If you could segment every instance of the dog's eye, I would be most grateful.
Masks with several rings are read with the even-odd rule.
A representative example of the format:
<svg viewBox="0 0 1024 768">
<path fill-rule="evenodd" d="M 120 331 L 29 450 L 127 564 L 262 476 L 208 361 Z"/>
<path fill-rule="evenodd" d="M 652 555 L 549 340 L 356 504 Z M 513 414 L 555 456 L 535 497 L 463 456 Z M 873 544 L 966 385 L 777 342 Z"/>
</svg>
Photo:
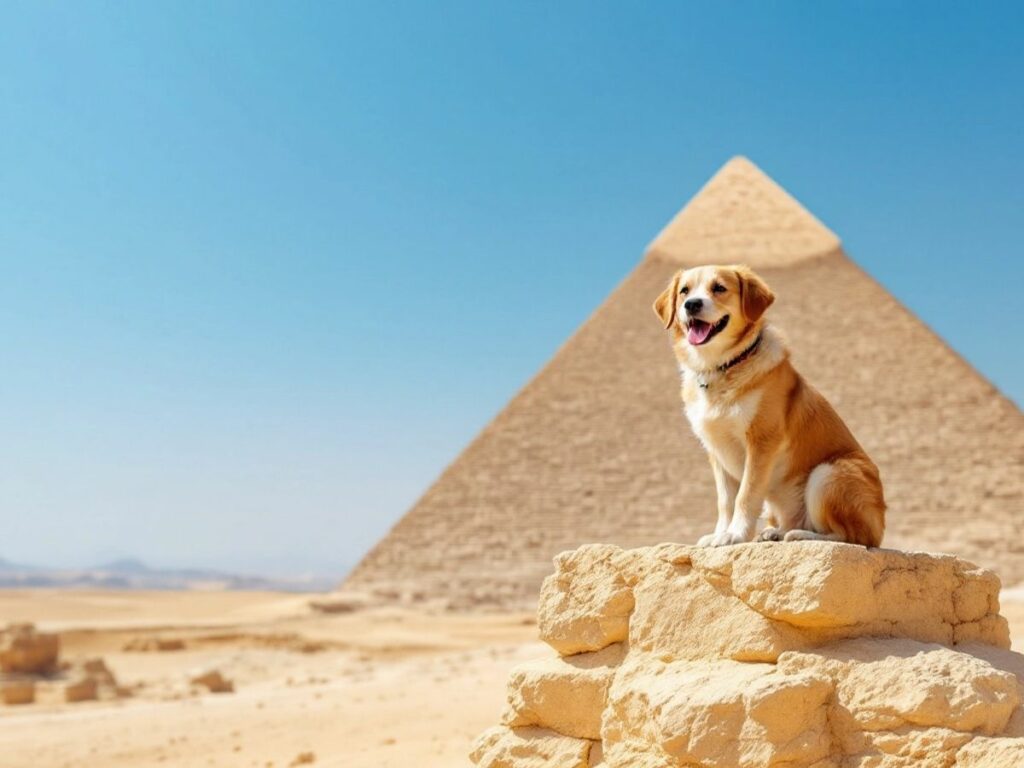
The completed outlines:
<svg viewBox="0 0 1024 768">
<path fill-rule="evenodd" d="M 683 286 L 680 291 L 681 295 L 685 295 L 689 293 L 689 289 L 687 286 Z"/>
<path fill-rule="evenodd" d="M 714 293 L 723 293 L 727 290 L 725 286 L 721 284 L 713 284 L 712 291 Z"/>
</svg>

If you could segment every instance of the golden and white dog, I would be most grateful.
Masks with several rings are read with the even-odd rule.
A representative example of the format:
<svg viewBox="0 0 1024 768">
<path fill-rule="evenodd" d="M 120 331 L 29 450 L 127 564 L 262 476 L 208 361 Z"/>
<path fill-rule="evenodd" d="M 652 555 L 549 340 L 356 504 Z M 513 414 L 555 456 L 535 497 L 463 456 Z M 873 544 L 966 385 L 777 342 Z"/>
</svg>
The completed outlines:
<svg viewBox="0 0 1024 768">
<path fill-rule="evenodd" d="M 714 533 L 702 537 L 697 544 L 719 546 L 751 541 L 820 539 L 878 546 L 883 537 L 885 504 L 878 470 L 825 398 L 808 384 L 792 366 L 784 341 L 763 317 L 775 297 L 764 281 L 745 266 L 705 266 L 678 272 L 653 306 L 671 336 L 682 376 L 682 395 L 688 420 L 709 454 L 717 491 L 718 518 Z M 758 536 L 757 523 L 763 512 L 768 526 Z"/>
</svg>

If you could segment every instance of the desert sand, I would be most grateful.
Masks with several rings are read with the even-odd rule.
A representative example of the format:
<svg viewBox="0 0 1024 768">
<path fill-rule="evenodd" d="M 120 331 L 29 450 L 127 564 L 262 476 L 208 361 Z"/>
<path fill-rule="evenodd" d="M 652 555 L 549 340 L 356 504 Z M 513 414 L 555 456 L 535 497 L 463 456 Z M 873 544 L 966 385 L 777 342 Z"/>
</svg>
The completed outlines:
<svg viewBox="0 0 1024 768">
<path fill-rule="evenodd" d="M 127 699 L 64 704 L 56 683 L 40 685 L 37 704 L 0 707 L 0 763 L 6 768 L 65 766 L 289 766 L 311 754 L 315 766 L 466 766 L 471 739 L 494 720 L 504 701 L 503 686 L 509 667 L 540 652 L 534 619 L 527 613 L 496 615 L 436 615 L 395 608 L 369 608 L 352 613 L 322 614 L 309 608 L 316 595 L 232 592 L 111 592 L 28 590 L 0 592 L 0 616 L 6 621 L 34 622 L 40 630 L 60 632 L 62 659 L 102 656 L 122 686 L 133 690 Z M 215 668 L 235 684 L 235 693 L 212 694 L 187 683 L 195 672 Z M 154 645 L 154 639 L 184 640 L 184 650 L 125 650 Z"/>
<path fill-rule="evenodd" d="M 34 705 L 0 706 L 0 751 L 4 768 L 67 766 L 286 766 L 304 764 L 361 768 L 411 765 L 466 768 L 472 739 L 496 721 L 505 704 L 505 681 L 512 665 L 552 652 L 540 642 L 533 613 L 451 614 L 382 606 L 326 615 L 309 607 L 320 595 L 232 592 L 111 592 L 27 590 L 0 592 L 0 616 L 5 621 L 34 622 L 39 629 L 60 632 L 63 659 L 102 656 L 120 684 L 133 690 L 129 698 L 66 704 L 44 684 Z M 1014 648 L 1024 650 L 1024 593 L 1004 592 L 1002 613 L 1010 620 Z M 213 667 L 235 683 L 234 693 L 213 694 L 188 684 L 193 673 Z M 184 650 L 124 650 L 152 646 L 155 639 L 184 641 Z"/>
</svg>

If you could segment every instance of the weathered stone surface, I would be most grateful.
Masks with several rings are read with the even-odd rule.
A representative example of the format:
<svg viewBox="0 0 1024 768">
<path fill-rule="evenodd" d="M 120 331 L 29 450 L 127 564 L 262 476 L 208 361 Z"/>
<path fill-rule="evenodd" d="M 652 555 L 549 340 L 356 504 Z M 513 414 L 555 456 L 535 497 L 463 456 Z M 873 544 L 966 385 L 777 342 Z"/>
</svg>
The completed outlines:
<svg viewBox="0 0 1024 768">
<path fill-rule="evenodd" d="M 977 642 L 1009 648 L 1008 625 L 998 612 L 998 577 L 950 556 L 865 549 L 851 545 L 814 542 L 788 543 L 706 548 L 666 545 L 624 552 L 608 546 L 584 547 L 556 558 L 556 573 L 545 581 L 541 595 L 541 638 L 564 654 L 596 649 L 625 638 L 625 625 L 633 647 L 674 658 L 730 658 L 746 661 L 773 661 L 785 650 L 804 650 L 849 637 L 902 637 L 946 644 Z"/>
<path fill-rule="evenodd" d="M 59 637 L 55 634 L 37 632 L 33 624 L 12 624 L 0 633 L 0 671 L 7 673 L 44 674 L 55 670 L 59 651 Z"/>
<path fill-rule="evenodd" d="M 981 644 L 965 644 L 957 647 L 971 655 L 987 662 L 994 668 L 1014 675 L 1017 680 L 1018 697 L 1022 704 L 1012 714 L 1006 727 L 1002 734 L 1006 736 L 1024 738 L 1024 655 L 1009 650 L 996 648 Z"/>
<path fill-rule="evenodd" d="M 564 655 L 595 651 L 625 639 L 633 606 L 632 591 L 623 579 L 622 568 L 615 560 L 622 555 L 622 549 L 609 545 L 594 545 L 558 555 L 555 559 L 555 572 L 545 580 L 541 590 L 538 611 L 538 622 L 541 638 Z"/>
<path fill-rule="evenodd" d="M 628 551 L 606 546 L 584 547 L 556 558 L 556 573 L 545 582 L 541 599 L 541 636 L 563 656 L 520 665 L 512 672 L 504 727 L 481 736 L 474 754 L 504 768 L 579 765 L 584 745 L 591 744 L 589 762 L 610 768 L 985 768 L 1024 768 L 1024 657 L 1009 650 L 1007 624 L 999 614 L 997 576 L 951 557 L 809 542 L 701 549 L 670 544 Z"/>
<path fill-rule="evenodd" d="M 589 768 L 589 758 L 592 742 L 562 735 L 552 731 L 534 727 L 516 728 L 497 727 L 485 731 L 475 742 L 469 758 L 480 768 Z"/>
<path fill-rule="evenodd" d="M 812 643 L 810 635 L 787 623 L 771 619 L 755 611 L 724 587 L 728 583 L 712 572 L 711 579 L 690 564 L 688 550 L 664 554 L 653 549 L 645 557 L 648 567 L 633 584 L 635 608 L 631 621 L 630 642 L 633 647 L 670 658 L 694 660 L 728 658 L 745 661 L 774 661 L 783 650 L 805 648 Z"/>
<path fill-rule="evenodd" d="M 194 685 L 201 686 L 213 693 L 230 693 L 234 691 L 234 686 L 233 682 L 225 677 L 219 670 L 211 669 L 194 674 L 189 681 Z"/>
<path fill-rule="evenodd" d="M 855 545 L 835 544 L 823 547 L 815 541 L 791 548 L 786 543 L 742 547 L 734 551 L 721 548 L 688 548 L 687 557 L 711 581 L 714 573 L 726 580 L 732 593 L 762 615 L 805 628 L 871 626 L 880 621 L 896 623 L 897 630 L 912 634 L 935 635 L 934 640 L 955 640 L 948 627 L 980 621 L 998 614 L 999 581 L 994 573 L 977 568 L 952 556 L 878 549 L 870 550 Z"/>
<path fill-rule="evenodd" d="M 66 702 L 73 703 L 95 700 L 99 698 L 99 686 L 96 680 L 90 677 L 76 677 L 64 685 L 64 697 Z"/>
<path fill-rule="evenodd" d="M 955 768 L 1021 768 L 1024 764 L 1024 738 L 977 738 L 969 742 L 958 752 L 956 757 Z"/>
<path fill-rule="evenodd" d="M 892 732 L 886 731 L 863 734 L 861 748 L 856 751 L 848 751 L 839 764 L 844 768 L 948 768 L 960 748 L 971 740 L 970 734 L 939 728 L 916 729 L 907 727 Z"/>
<path fill-rule="evenodd" d="M 620 643 L 599 651 L 560 658 L 547 658 L 520 664 L 512 670 L 508 685 L 508 706 L 502 722 L 509 727 L 538 726 L 553 729 L 565 735 L 596 740 L 601 739 L 601 717 L 613 675 L 626 650 Z"/>
<path fill-rule="evenodd" d="M 988 735 L 1002 734 L 1021 702 L 1017 679 L 1013 674 L 998 670 L 982 659 L 938 645 L 902 639 L 892 640 L 859 639 L 809 653 L 786 653 L 779 658 L 777 669 L 784 674 L 811 673 L 827 677 L 835 686 L 836 696 L 833 729 L 847 731 L 894 731 L 904 727 L 940 727 L 962 732 L 976 732 Z"/>
<path fill-rule="evenodd" d="M 0 687 L 0 697 L 5 705 L 18 705 L 29 704 L 35 701 L 35 682 L 31 680 L 10 680 L 2 683 Z"/>
<path fill-rule="evenodd" d="M 99 657 L 86 659 L 79 664 L 83 675 L 96 681 L 101 686 L 116 687 L 117 683 L 116 679 L 111 671 L 107 666 L 103 658 Z"/>
<path fill-rule="evenodd" d="M 638 765 L 637 755 L 658 755 L 650 765 L 681 766 L 699 765 L 705 768 L 751 768 L 776 765 L 807 765 L 828 757 L 831 745 L 825 707 L 834 687 L 825 677 L 804 673 L 778 675 L 772 665 L 730 661 L 702 662 L 681 661 L 665 662 L 646 656 L 624 663 L 614 678 L 604 716 L 603 738 L 606 763 L 615 766 Z"/>
</svg>

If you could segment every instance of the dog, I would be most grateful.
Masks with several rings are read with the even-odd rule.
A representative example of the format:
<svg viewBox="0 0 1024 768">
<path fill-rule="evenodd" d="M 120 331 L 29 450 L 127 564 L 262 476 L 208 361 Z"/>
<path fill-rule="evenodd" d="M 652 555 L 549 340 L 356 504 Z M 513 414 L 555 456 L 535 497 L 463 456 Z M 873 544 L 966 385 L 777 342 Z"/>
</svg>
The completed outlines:
<svg viewBox="0 0 1024 768">
<path fill-rule="evenodd" d="M 884 533 L 886 503 L 878 469 L 825 398 L 805 381 L 792 365 L 785 339 L 764 318 L 776 297 L 763 280 L 745 265 L 699 267 L 678 271 L 654 303 L 654 310 L 670 334 L 681 374 L 681 393 L 689 423 L 709 455 L 717 493 L 717 523 L 714 532 L 700 538 L 698 546 L 722 546 L 754 541 L 827 540 L 879 547 Z M 758 534 L 758 520 L 763 516 L 767 526 Z"/>
</svg>

